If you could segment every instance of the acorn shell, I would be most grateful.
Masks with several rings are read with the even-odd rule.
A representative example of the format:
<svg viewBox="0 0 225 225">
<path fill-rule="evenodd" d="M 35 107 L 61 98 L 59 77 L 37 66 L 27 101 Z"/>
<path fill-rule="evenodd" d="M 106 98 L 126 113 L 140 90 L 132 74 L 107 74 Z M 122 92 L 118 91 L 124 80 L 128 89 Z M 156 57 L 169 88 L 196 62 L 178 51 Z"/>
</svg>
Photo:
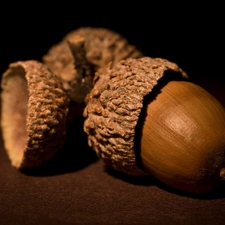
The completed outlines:
<svg viewBox="0 0 225 225">
<path fill-rule="evenodd" d="M 69 33 L 57 44 L 51 47 L 47 53 L 43 58 L 43 62 L 58 76 L 62 79 L 63 87 L 74 102 L 83 102 L 86 95 L 93 88 L 92 81 L 95 75 L 94 73 L 111 62 L 113 65 L 122 59 L 131 58 L 137 58 L 144 55 L 134 46 L 129 44 L 127 40 L 119 34 L 115 32 L 105 28 L 82 27 Z M 79 40 L 72 40 L 76 37 L 84 38 L 84 47 L 77 43 L 73 43 L 73 41 L 77 42 Z M 78 71 L 80 64 L 86 64 L 85 69 L 82 68 L 84 74 L 82 74 L 82 80 Z M 84 51 L 85 57 L 78 53 Z"/>
<path fill-rule="evenodd" d="M 143 105 L 143 98 L 152 91 L 153 87 L 157 85 L 158 80 L 163 77 L 166 71 L 170 71 L 176 73 L 182 78 L 187 78 L 186 73 L 175 64 L 164 59 L 158 58 L 143 57 L 138 59 L 132 59 L 132 58 L 121 61 L 111 68 L 105 69 L 104 74 L 100 74 L 99 78 L 96 82 L 94 87 L 90 93 L 84 113 L 85 118 L 84 129 L 88 136 L 88 143 L 94 150 L 100 158 L 102 158 L 107 166 L 134 176 L 148 175 L 138 164 L 135 150 L 135 137 L 136 128 Z"/>
<path fill-rule="evenodd" d="M 2 77 L 1 85 L 2 89 L 1 98 L 2 103 L 1 108 L 1 125 L 4 143 L 5 148 L 11 161 L 11 164 L 18 169 L 25 169 L 38 167 L 42 165 L 63 148 L 66 130 L 66 118 L 68 110 L 68 100 L 59 79 L 48 70 L 42 63 L 32 60 L 28 61 L 21 61 L 10 64 L 8 69 L 5 72 Z"/>
</svg>

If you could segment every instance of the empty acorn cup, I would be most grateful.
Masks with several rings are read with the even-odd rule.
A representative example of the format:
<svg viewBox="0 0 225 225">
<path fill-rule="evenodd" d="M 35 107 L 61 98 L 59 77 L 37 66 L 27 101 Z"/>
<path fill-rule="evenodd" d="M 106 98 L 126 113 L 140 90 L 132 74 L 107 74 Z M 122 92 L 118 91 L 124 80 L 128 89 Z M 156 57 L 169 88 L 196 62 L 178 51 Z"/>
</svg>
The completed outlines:
<svg viewBox="0 0 225 225">
<path fill-rule="evenodd" d="M 27 169 L 39 167 L 41 166 L 59 152 L 63 148 L 66 132 L 66 118 L 68 110 L 68 99 L 62 88 L 62 85 L 58 77 L 53 74 L 44 64 L 34 60 L 27 61 L 20 61 L 10 64 L 8 69 L 3 73 L 1 84 L 2 89 L 1 98 L 1 125 L 4 145 L 12 165 L 13 166 L 18 169 Z"/>
<path fill-rule="evenodd" d="M 84 113 L 85 118 L 84 129 L 88 136 L 88 143 L 105 163 L 106 166 L 133 176 L 139 176 L 152 175 L 169 186 L 187 192 L 200 193 L 212 190 L 225 178 L 225 110 L 218 100 L 201 87 L 189 81 L 187 74 L 174 63 L 158 58 L 142 57 L 144 58 L 122 60 L 113 66 L 107 68 L 100 75 L 89 95 Z"/>
<path fill-rule="evenodd" d="M 91 90 L 93 86 L 93 81 L 98 74 L 95 73 L 110 63 L 114 64 L 122 59 L 131 58 L 137 58 L 143 55 L 134 45 L 129 44 L 127 40 L 119 34 L 111 30 L 105 28 L 85 27 L 80 27 L 80 28 L 70 32 L 57 44 L 52 46 L 49 50 L 46 55 L 43 56 L 43 61 L 62 81 L 64 90 L 65 90 L 71 100 L 78 103 L 84 102 L 85 97 Z"/>
</svg>

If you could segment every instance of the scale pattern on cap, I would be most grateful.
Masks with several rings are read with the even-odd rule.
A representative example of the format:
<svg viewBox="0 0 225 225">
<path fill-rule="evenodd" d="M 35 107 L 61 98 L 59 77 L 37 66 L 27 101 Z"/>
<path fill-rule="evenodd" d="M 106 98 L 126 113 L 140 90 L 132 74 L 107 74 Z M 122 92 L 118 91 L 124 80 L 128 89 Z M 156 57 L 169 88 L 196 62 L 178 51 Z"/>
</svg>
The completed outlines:
<svg viewBox="0 0 225 225">
<path fill-rule="evenodd" d="M 82 27 L 67 34 L 58 44 L 51 47 L 48 52 L 43 58 L 44 63 L 58 76 L 62 79 L 64 89 L 68 92 L 70 97 L 75 101 L 77 97 L 73 93 L 73 89 L 78 88 L 76 80 L 77 78 L 77 72 L 75 66 L 76 63 L 68 44 L 68 40 L 76 36 L 80 36 L 84 38 L 85 43 L 84 46 L 86 53 L 86 58 L 91 67 L 93 72 L 91 76 L 94 77 L 94 73 L 112 61 L 113 64 L 123 59 L 130 57 L 134 58 L 141 57 L 143 54 L 134 46 L 129 44 L 127 40 L 119 34 L 115 32 L 105 28 Z M 85 76 L 81 85 L 88 88 L 91 84 L 92 89 L 92 80 L 89 76 Z"/>
<path fill-rule="evenodd" d="M 122 60 L 113 67 L 105 69 L 104 73 L 100 74 L 99 78 L 96 82 L 94 87 L 90 93 L 84 113 L 85 118 L 84 129 L 88 136 L 88 143 L 96 152 L 98 156 L 104 160 L 107 165 L 131 175 L 145 175 L 147 174 L 138 167 L 135 157 L 134 146 L 135 130 L 143 105 L 143 99 L 153 88 L 157 83 L 158 80 L 163 76 L 165 71 L 170 70 L 179 73 L 186 78 L 186 74 L 175 64 L 164 59 L 144 57 L 139 59 L 132 59 Z"/>
<path fill-rule="evenodd" d="M 47 161 L 59 151 L 62 149 L 65 140 L 66 122 L 66 118 L 68 110 L 68 100 L 66 95 L 62 88 L 59 78 L 54 75 L 48 70 L 46 66 L 41 63 L 34 60 L 27 61 L 21 61 L 9 64 L 9 68 L 3 75 L 2 86 L 7 85 L 7 77 L 13 76 L 14 70 L 19 71 L 15 69 L 20 67 L 20 71 L 22 70 L 26 80 L 27 80 L 28 98 L 28 110 L 26 119 L 27 135 L 27 143 L 25 147 L 21 163 L 20 165 L 14 165 L 20 169 L 39 167 Z M 9 153 L 13 155 L 13 152 Z"/>
</svg>

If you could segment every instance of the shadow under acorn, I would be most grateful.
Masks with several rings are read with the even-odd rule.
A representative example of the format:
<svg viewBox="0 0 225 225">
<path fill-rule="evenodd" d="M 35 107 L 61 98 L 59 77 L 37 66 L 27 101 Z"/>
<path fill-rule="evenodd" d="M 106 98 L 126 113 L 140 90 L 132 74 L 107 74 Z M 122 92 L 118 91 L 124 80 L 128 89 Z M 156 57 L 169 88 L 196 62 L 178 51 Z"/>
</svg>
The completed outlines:
<svg viewBox="0 0 225 225">
<path fill-rule="evenodd" d="M 129 175 L 124 173 L 120 171 L 115 171 L 115 170 L 111 168 L 105 167 L 105 172 L 112 176 L 116 179 L 119 179 L 129 183 L 132 184 L 140 186 L 154 186 L 160 189 L 169 193 L 189 198 L 192 198 L 202 200 L 207 200 L 220 199 L 225 198 L 225 181 L 221 181 L 221 182 L 218 186 L 218 187 L 210 191 L 203 193 L 188 193 L 174 188 L 162 182 L 156 178 L 150 175 L 148 176 L 138 177 Z"/>
<path fill-rule="evenodd" d="M 87 135 L 83 129 L 83 125 L 85 119 L 80 112 L 71 120 L 70 120 L 67 126 L 67 134 L 65 144 L 63 150 L 58 153 L 55 157 L 41 167 L 36 169 L 23 170 L 22 172 L 27 175 L 36 176 L 52 176 L 60 174 L 68 173 L 80 170 L 97 161 L 98 157 L 91 147 L 88 146 Z"/>
</svg>

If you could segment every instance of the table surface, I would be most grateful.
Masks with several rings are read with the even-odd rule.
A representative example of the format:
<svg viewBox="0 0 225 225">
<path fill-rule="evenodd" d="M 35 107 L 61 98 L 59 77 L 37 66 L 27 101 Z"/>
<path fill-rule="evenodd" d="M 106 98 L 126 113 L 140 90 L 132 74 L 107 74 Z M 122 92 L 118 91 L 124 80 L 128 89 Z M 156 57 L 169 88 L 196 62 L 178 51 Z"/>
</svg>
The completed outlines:
<svg viewBox="0 0 225 225">
<path fill-rule="evenodd" d="M 225 224 L 225 185 L 223 184 L 215 191 L 202 196 L 191 196 L 176 192 L 153 179 L 146 179 L 134 178 L 111 171 L 107 171 L 104 167 L 102 160 L 98 159 L 90 148 L 86 147 L 79 149 L 79 145 L 86 146 L 86 136 L 79 131 L 73 134 L 73 143 L 69 145 L 61 155 L 44 167 L 42 171 L 37 171 L 30 174 L 23 173 L 18 171 L 12 167 L 4 149 L 2 138 L 0 142 L 0 225 L 11 225 L 56 224 L 62 225 L 73 224 L 124 224 L 157 224 L 164 225 L 173 224 L 192 225 L 196 224 L 213 225 L 220 225 Z M 225 107 L 225 93 L 223 80 L 204 77 L 193 82 L 198 83 L 214 95 Z"/>
</svg>

